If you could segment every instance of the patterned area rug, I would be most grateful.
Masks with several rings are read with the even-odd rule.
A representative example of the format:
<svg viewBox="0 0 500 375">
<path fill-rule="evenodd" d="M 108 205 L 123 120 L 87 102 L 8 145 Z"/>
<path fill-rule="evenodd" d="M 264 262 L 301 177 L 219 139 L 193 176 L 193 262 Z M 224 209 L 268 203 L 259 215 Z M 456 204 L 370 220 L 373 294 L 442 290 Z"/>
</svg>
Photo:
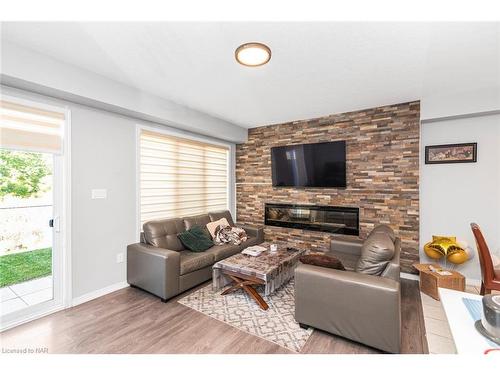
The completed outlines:
<svg viewBox="0 0 500 375">
<path fill-rule="evenodd" d="M 270 305 L 267 311 L 261 309 L 242 289 L 224 296 L 220 295 L 221 291 L 214 292 L 211 284 L 202 288 L 177 301 L 184 305 L 218 320 L 224 322 L 241 330 L 269 341 L 295 352 L 299 352 L 313 332 L 312 328 L 302 330 L 294 318 L 294 281 L 292 280 L 277 290 L 271 295 L 263 299 Z M 260 286 L 257 290 L 263 296 L 263 290 Z"/>
</svg>

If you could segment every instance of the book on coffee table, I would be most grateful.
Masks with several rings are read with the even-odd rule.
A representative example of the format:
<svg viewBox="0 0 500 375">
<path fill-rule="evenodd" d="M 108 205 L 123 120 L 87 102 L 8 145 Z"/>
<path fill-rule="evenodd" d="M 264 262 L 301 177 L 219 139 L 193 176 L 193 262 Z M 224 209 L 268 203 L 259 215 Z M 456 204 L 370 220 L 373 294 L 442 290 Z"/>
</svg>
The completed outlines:
<svg viewBox="0 0 500 375">
<path fill-rule="evenodd" d="M 268 249 L 264 248 L 266 247 L 258 246 L 251 246 L 240 252 L 243 254 L 253 256 L 258 256 Z"/>
</svg>

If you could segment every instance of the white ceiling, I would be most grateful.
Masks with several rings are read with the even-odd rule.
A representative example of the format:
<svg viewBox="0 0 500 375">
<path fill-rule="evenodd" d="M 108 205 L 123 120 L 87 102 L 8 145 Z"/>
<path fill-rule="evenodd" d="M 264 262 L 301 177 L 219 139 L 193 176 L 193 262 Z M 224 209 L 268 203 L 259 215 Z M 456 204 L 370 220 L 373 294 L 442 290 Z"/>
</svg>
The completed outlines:
<svg viewBox="0 0 500 375">
<path fill-rule="evenodd" d="M 500 23 L 171 23 L 42 23 L 2 23 L 2 39 L 42 53 L 137 88 L 245 127 L 252 127 L 314 117 L 418 99 L 431 94 L 447 95 L 462 91 L 500 86 Z M 234 51 L 237 46 L 248 41 L 262 41 L 273 50 L 270 64 L 256 68 L 243 67 L 235 62 Z"/>
</svg>

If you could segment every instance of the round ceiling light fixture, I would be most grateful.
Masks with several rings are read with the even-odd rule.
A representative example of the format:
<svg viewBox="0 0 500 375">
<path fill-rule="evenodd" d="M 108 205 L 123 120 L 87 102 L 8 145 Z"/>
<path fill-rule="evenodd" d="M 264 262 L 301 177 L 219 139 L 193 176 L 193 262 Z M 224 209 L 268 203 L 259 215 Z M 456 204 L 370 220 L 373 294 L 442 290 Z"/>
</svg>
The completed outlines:
<svg viewBox="0 0 500 375">
<path fill-rule="evenodd" d="M 239 63 L 245 66 L 254 67 L 265 65 L 271 58 L 271 51 L 269 47 L 264 44 L 256 42 L 241 44 L 235 51 L 235 57 L 238 62 Z"/>
</svg>

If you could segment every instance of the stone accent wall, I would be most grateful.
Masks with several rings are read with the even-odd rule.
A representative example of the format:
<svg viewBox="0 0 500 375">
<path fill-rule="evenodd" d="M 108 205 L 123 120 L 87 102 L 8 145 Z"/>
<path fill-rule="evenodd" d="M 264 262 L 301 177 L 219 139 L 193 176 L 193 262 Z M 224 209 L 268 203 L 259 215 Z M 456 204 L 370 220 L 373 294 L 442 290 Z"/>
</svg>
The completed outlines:
<svg viewBox="0 0 500 375">
<path fill-rule="evenodd" d="M 401 265 L 404 272 L 416 273 L 411 265 L 419 259 L 419 147 L 420 102 L 416 101 L 333 115 L 325 117 L 249 129 L 248 142 L 236 146 L 236 183 L 237 221 L 248 224 L 264 224 L 264 206 L 266 202 L 347 206 L 360 207 L 360 237 L 364 238 L 376 224 L 383 223 L 390 224 L 402 239 Z M 347 188 L 274 188 L 272 184 L 270 148 L 276 146 L 330 141 L 347 140 Z M 283 240 L 293 243 L 307 243 L 313 249 L 328 249 L 331 234 L 321 232 L 266 226 L 265 231 L 266 240 Z"/>
</svg>

